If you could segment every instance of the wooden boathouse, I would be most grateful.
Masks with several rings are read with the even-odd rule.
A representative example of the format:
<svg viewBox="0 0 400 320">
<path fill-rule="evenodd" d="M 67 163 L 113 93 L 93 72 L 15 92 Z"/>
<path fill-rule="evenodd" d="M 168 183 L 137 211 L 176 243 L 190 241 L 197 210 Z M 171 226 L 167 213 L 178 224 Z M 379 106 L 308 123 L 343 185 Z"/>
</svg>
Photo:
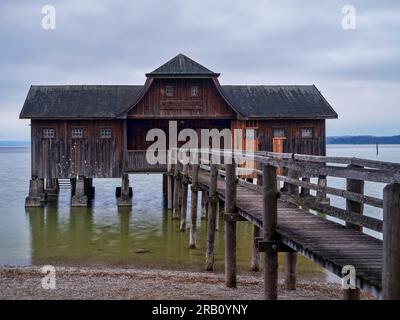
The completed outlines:
<svg viewBox="0 0 400 320">
<path fill-rule="evenodd" d="M 188 212 L 190 207 L 189 248 L 196 248 L 197 242 L 198 196 L 201 192 L 201 212 L 207 220 L 206 270 L 214 270 L 215 233 L 219 215 L 223 215 L 225 238 L 225 285 L 231 288 L 236 288 L 236 224 L 246 220 L 253 224 L 253 238 L 251 269 L 259 271 L 262 251 L 265 299 L 276 299 L 278 294 L 278 252 L 285 253 L 285 285 L 288 290 L 296 289 L 296 255 L 300 253 L 343 279 L 344 299 L 360 299 L 360 290 L 364 290 L 376 298 L 400 299 L 400 164 L 363 159 L 326 156 L 325 119 L 335 119 L 337 115 L 315 86 L 220 85 L 217 74 L 181 54 L 148 74 L 144 85 L 108 86 L 31 86 L 20 116 L 23 119 L 31 119 L 32 152 L 30 189 L 26 202 L 27 207 L 41 206 L 51 194 L 57 194 L 59 186 L 66 181 L 71 184 L 72 206 L 87 206 L 90 198 L 94 196 L 93 178 L 122 178 L 122 183 L 116 192 L 118 206 L 132 206 L 132 196 L 128 174 L 135 172 L 155 172 L 164 174 L 163 189 L 173 218 L 179 219 L 181 232 L 186 230 Z M 147 162 L 146 151 L 153 142 L 146 141 L 146 134 L 153 128 L 160 128 L 169 135 L 169 123 L 175 121 L 178 131 L 188 128 L 198 131 L 202 129 L 242 129 L 244 141 L 254 146 L 252 152 L 220 148 L 196 151 L 196 157 L 205 156 L 210 162 L 185 164 L 173 161 L 163 164 Z M 371 196 L 364 192 L 364 182 L 382 183 L 382 198 Z M 364 206 L 379 208 L 384 220 L 364 214 Z M 327 177 L 345 180 L 346 189 L 335 188 L 327 184 Z M 345 200 L 345 207 L 334 206 L 329 201 L 328 194 Z M 247 168 L 237 163 L 238 158 L 251 161 L 253 174 L 249 176 Z M 176 145 L 165 145 L 172 157 L 176 157 L 179 146 L 185 142 L 181 141 Z M 227 156 L 232 162 L 214 163 L 214 154 Z M 366 234 L 365 229 L 377 233 L 378 237 Z M 192 202 L 188 205 L 189 184 Z"/>
<path fill-rule="evenodd" d="M 174 58 L 146 75 L 145 85 L 91 85 L 31 86 L 19 118 L 31 120 L 31 195 L 27 201 L 27 206 L 41 205 L 35 190 L 42 186 L 50 191 L 57 189 L 57 179 L 70 179 L 74 190 L 94 190 L 91 186 L 93 178 L 118 178 L 129 172 L 165 172 L 166 166 L 146 163 L 145 154 L 151 142 L 146 142 L 146 133 L 153 128 L 168 130 L 169 120 L 177 121 L 178 130 L 189 128 L 197 130 L 206 129 L 242 128 L 246 137 L 246 131 L 251 132 L 253 141 L 255 150 L 264 151 L 287 152 L 316 155 L 325 155 L 325 120 L 338 117 L 336 113 L 315 86 L 223 85 L 218 81 L 219 73 L 213 72 L 182 54 Z M 72 205 L 87 205 L 82 195 L 76 194 Z"/>
</svg>

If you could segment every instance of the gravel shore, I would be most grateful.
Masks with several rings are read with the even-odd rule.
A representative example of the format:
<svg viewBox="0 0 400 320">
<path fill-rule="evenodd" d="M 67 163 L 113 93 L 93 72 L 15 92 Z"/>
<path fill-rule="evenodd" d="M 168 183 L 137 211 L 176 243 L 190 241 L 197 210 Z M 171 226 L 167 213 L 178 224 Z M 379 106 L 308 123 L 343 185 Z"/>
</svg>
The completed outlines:
<svg viewBox="0 0 400 320">
<path fill-rule="evenodd" d="M 263 291 L 262 272 L 254 275 L 238 275 L 238 289 L 228 289 L 224 287 L 224 274 L 159 270 L 146 270 L 131 268 L 127 269 L 104 267 L 56 267 L 56 290 L 44 290 L 41 285 L 43 275 L 38 267 L 2 267 L 0 271 L 0 299 L 209 299 L 213 300 L 222 299 L 250 299 L 254 300 L 263 299 Z M 304 299 L 342 299 L 340 285 L 332 283 L 318 283 L 310 281 L 306 281 L 299 279 L 296 291 L 286 291 L 281 280 L 279 284 L 279 299 L 295 300 Z"/>
</svg>

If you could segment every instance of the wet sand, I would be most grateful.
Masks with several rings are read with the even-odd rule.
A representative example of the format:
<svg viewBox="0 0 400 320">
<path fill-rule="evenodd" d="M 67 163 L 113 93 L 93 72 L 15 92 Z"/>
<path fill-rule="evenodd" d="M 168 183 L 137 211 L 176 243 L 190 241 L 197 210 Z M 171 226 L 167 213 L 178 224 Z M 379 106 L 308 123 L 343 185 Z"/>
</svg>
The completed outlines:
<svg viewBox="0 0 400 320">
<path fill-rule="evenodd" d="M 263 299 L 263 281 L 261 272 L 250 275 L 238 275 L 238 289 L 225 289 L 223 274 L 196 272 L 157 270 L 153 269 L 147 270 L 132 268 L 127 269 L 104 267 L 56 267 L 56 288 L 52 290 L 46 290 L 42 288 L 42 281 L 43 275 L 38 267 L 1 267 L 0 272 L 0 299 L 135 299 L 148 299 L 152 300 L 163 299 L 208 299 L 215 300 L 224 299 L 233 300 L 237 299 L 252 300 Z M 312 281 L 299 279 L 296 291 L 285 290 L 282 279 L 279 283 L 279 299 L 292 300 L 325 300 L 342 299 L 342 292 L 339 285 L 335 283 L 319 283 Z M 363 294 L 362 299 L 370 298 Z"/>
</svg>

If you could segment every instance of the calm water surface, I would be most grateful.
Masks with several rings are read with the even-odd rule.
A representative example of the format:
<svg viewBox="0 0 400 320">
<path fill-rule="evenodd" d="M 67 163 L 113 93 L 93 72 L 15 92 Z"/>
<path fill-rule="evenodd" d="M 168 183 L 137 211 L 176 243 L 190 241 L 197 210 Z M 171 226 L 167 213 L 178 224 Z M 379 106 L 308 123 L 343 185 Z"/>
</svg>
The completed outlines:
<svg viewBox="0 0 400 320">
<path fill-rule="evenodd" d="M 28 190 L 28 181 L 30 174 L 30 150 L 26 148 L 9 148 L 0 148 L 0 265 L 35 265 L 52 264 L 75 265 L 110 265 L 193 270 L 203 270 L 205 250 L 205 221 L 199 220 L 199 247 L 193 251 L 188 249 L 188 232 L 179 232 L 179 221 L 174 221 L 163 207 L 161 175 L 130 175 L 134 196 L 132 209 L 117 209 L 115 197 L 115 187 L 119 185 L 119 179 L 95 179 L 96 196 L 90 209 L 70 208 L 70 190 L 62 190 L 57 203 L 48 203 L 44 209 L 24 209 L 24 200 Z M 355 146 L 340 145 L 328 147 L 328 155 L 353 156 L 396 162 L 400 162 L 400 146 L 381 146 L 378 158 L 374 146 Z M 238 223 L 238 270 L 245 273 L 249 268 L 252 236 L 252 227 L 248 222 Z M 299 260 L 299 273 L 304 277 L 330 280 L 334 279 L 325 271 L 301 256 Z M 223 271 L 223 230 L 217 232 L 216 243 L 216 270 Z M 382 184 L 366 184 L 366 194 L 382 197 Z M 344 187 L 345 182 L 341 179 L 329 179 L 329 185 Z M 381 212 L 367 206 L 366 213 L 380 218 Z M 344 206 L 344 201 L 332 197 L 331 201 L 338 206 Z"/>
</svg>

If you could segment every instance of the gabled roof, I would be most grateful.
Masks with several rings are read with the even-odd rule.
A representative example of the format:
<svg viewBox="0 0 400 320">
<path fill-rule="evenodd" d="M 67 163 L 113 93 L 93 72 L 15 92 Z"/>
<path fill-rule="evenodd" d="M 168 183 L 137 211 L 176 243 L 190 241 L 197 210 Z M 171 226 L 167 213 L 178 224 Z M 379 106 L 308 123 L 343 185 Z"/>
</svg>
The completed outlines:
<svg viewBox="0 0 400 320">
<path fill-rule="evenodd" d="M 91 119 L 95 118 L 108 119 L 116 118 L 122 112 L 129 108 L 143 89 L 143 86 L 133 85 L 68 85 L 64 86 L 31 86 L 19 118 L 42 119 L 73 118 L 80 119 Z"/>
<path fill-rule="evenodd" d="M 275 86 L 267 85 L 259 85 L 255 86 L 243 85 L 222 85 L 222 93 L 225 97 L 235 108 L 240 113 L 251 118 L 288 118 L 317 119 L 338 118 L 337 114 L 314 85 L 293 85 L 285 86 L 279 85 Z"/>
<path fill-rule="evenodd" d="M 255 86 L 243 85 L 229 85 L 221 86 L 217 78 L 218 74 L 213 72 L 180 53 L 174 58 L 147 75 L 146 85 L 95 85 L 31 86 L 19 118 L 36 119 L 112 119 L 125 118 L 128 111 L 132 109 L 144 96 L 151 86 L 154 80 L 158 78 L 186 78 L 190 77 L 197 78 L 210 78 L 215 85 L 219 93 L 228 105 L 237 113 L 238 119 L 254 118 L 269 119 L 318 119 L 337 118 L 337 114 L 314 85 L 304 86 L 281 86 L 259 85 Z"/>
<path fill-rule="evenodd" d="M 218 77 L 220 73 L 215 73 L 201 65 L 193 60 L 182 54 L 178 54 L 178 55 L 164 64 L 158 68 L 151 72 L 146 74 L 147 77 L 167 77 L 174 76 L 191 77 L 195 76 L 204 77 Z"/>
<path fill-rule="evenodd" d="M 108 119 L 121 118 L 139 100 L 145 90 L 145 86 L 105 85 L 83 85 L 79 86 L 31 86 L 19 118 L 40 119 Z M 222 85 L 219 90 L 229 104 L 233 106 L 235 111 L 247 118 L 282 119 L 288 118 L 311 119 L 318 119 L 337 118 L 337 114 L 314 85 L 308 86 L 256 86 L 234 85 Z"/>
</svg>

